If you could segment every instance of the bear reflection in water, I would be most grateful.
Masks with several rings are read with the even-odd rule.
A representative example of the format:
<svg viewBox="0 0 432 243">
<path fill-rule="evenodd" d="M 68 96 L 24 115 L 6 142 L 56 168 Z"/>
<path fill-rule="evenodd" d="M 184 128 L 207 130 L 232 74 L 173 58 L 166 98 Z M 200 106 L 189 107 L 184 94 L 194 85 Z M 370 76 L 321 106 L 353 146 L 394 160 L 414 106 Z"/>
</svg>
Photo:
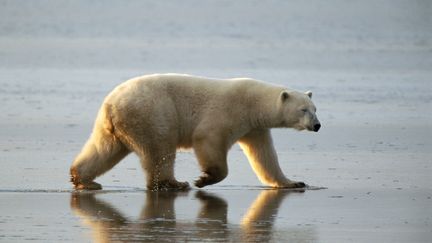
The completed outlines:
<svg viewBox="0 0 432 243">
<path fill-rule="evenodd" d="M 73 212 L 82 219 L 83 224 L 90 227 L 94 242 L 128 242 L 132 241 L 165 242 L 207 241 L 230 242 L 259 242 L 295 240 L 314 240 L 314 228 L 290 228 L 276 232 L 273 228 L 281 203 L 288 194 L 294 192 L 285 190 L 263 190 L 250 206 L 239 225 L 228 222 L 228 203 L 222 198 L 212 193 L 201 191 L 196 192 L 195 196 L 200 205 L 196 218 L 188 220 L 189 219 L 176 220 L 175 201 L 178 197 L 187 197 L 189 192 L 175 192 L 169 191 L 161 192 L 147 191 L 144 205 L 138 219 L 131 219 L 125 216 L 108 202 L 98 198 L 97 193 L 73 193 L 71 199 L 71 207 Z M 191 202 L 196 202 L 192 198 Z"/>
</svg>

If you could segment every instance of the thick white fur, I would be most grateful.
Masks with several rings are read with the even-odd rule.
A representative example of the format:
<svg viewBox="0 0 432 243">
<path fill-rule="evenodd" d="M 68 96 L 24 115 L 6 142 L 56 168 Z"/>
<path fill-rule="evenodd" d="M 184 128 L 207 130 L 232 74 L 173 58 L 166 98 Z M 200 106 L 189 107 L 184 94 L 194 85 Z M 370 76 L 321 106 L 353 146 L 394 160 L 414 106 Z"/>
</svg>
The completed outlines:
<svg viewBox="0 0 432 243">
<path fill-rule="evenodd" d="M 314 125 L 319 124 L 315 114 L 316 109 L 310 98 L 312 93 L 303 93 L 247 78 L 220 80 L 177 74 L 155 74 L 132 79 L 118 86 L 106 97 L 96 119 L 92 135 L 73 163 L 71 169 L 72 181 L 77 188 L 90 189 L 99 189 L 100 185 L 92 181 L 98 176 L 109 170 L 131 151 L 135 152 L 140 157 L 142 166 L 147 175 L 147 186 L 152 189 L 169 188 L 186 188 L 189 184 L 177 182 L 174 176 L 174 164 L 176 148 L 193 148 L 203 173 L 195 184 L 200 187 L 216 183 L 224 179 L 228 175 L 227 152 L 234 143 L 239 142 L 259 179 L 265 184 L 274 187 L 299 187 L 305 184 L 291 181 L 285 177 L 279 166 L 276 153 L 272 143 L 270 129 L 277 127 L 288 127 L 300 130 L 314 130 Z"/>
</svg>

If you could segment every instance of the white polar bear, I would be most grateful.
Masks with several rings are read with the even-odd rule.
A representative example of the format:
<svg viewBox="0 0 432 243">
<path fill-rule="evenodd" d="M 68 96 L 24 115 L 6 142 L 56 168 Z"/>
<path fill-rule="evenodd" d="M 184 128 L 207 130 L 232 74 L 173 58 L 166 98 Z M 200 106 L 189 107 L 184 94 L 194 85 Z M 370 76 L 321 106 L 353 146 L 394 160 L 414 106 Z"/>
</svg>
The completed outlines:
<svg viewBox="0 0 432 243">
<path fill-rule="evenodd" d="M 199 188 L 219 182 L 228 175 L 227 152 L 234 143 L 238 142 L 248 158 L 253 169 L 262 183 L 275 188 L 291 188 L 304 187 L 305 183 L 292 181 L 285 177 L 279 166 L 276 152 L 273 146 L 270 128 L 286 127 L 301 130 L 318 131 L 321 125 L 316 116 L 316 109 L 311 100 L 312 92 L 303 93 L 248 78 L 221 80 L 178 74 L 155 74 L 135 78 L 125 82 L 114 89 L 105 99 L 98 113 L 91 136 L 71 166 L 71 179 L 76 189 L 101 189 L 101 185 L 92 180 L 109 170 L 132 151 L 138 155 L 147 177 L 147 187 L 152 190 L 169 189 L 187 189 L 190 185 L 186 182 L 178 182 L 174 176 L 174 162 L 177 148 L 193 148 L 203 173 L 194 183 Z"/>
</svg>

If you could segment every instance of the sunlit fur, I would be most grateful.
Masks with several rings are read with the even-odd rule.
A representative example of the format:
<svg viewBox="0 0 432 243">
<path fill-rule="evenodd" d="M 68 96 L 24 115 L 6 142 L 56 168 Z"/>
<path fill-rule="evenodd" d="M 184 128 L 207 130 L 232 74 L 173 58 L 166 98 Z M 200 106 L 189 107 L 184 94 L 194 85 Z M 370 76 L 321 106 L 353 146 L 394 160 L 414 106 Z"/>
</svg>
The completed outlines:
<svg viewBox="0 0 432 243">
<path fill-rule="evenodd" d="M 174 163 L 177 148 L 193 148 L 202 171 L 202 175 L 194 184 L 199 187 L 210 185 L 222 180 L 228 175 L 227 153 L 231 146 L 239 141 L 259 179 L 265 184 L 274 187 L 298 187 L 303 185 L 291 181 L 284 176 L 279 166 L 270 133 L 270 128 L 281 127 L 288 127 L 300 130 L 312 128 L 317 121 L 315 113 L 315 107 L 307 94 L 247 78 L 220 80 L 176 74 L 155 74 L 132 79 L 118 86 L 106 97 L 97 116 L 91 136 L 73 163 L 71 169 L 72 181 L 77 189 L 101 189 L 93 180 L 113 167 L 131 151 L 136 153 L 140 158 L 142 166 L 147 176 L 147 185 L 150 189 L 171 188 L 181 189 L 189 187 L 186 182 L 178 182 L 174 176 Z M 301 110 L 307 109 L 312 116 L 308 117 Z"/>
</svg>

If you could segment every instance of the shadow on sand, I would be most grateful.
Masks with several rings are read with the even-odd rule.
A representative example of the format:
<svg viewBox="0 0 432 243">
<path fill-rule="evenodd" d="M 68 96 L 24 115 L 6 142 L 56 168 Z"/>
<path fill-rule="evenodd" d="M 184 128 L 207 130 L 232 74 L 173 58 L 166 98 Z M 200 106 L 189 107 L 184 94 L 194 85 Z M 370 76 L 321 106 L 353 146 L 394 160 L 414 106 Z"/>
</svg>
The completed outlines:
<svg viewBox="0 0 432 243">
<path fill-rule="evenodd" d="M 126 217 L 116 208 L 104 200 L 98 198 L 97 193 L 72 193 L 71 200 L 72 211 L 81 218 L 84 225 L 89 226 L 92 232 L 93 241 L 98 242 L 140 241 L 159 242 L 211 241 L 216 242 L 264 242 L 286 240 L 313 240 L 315 233 L 313 228 L 293 228 L 283 229 L 277 232 L 273 229 L 281 202 L 291 193 L 300 193 L 291 191 L 277 190 L 262 190 L 244 215 L 240 222 L 228 223 L 228 205 L 227 201 L 213 193 L 202 191 L 197 191 L 194 196 L 199 205 L 199 209 L 196 218 L 187 220 L 176 220 L 175 207 L 176 198 L 188 196 L 189 192 L 159 192 L 145 191 L 145 201 L 138 219 L 132 220 Z"/>
</svg>

